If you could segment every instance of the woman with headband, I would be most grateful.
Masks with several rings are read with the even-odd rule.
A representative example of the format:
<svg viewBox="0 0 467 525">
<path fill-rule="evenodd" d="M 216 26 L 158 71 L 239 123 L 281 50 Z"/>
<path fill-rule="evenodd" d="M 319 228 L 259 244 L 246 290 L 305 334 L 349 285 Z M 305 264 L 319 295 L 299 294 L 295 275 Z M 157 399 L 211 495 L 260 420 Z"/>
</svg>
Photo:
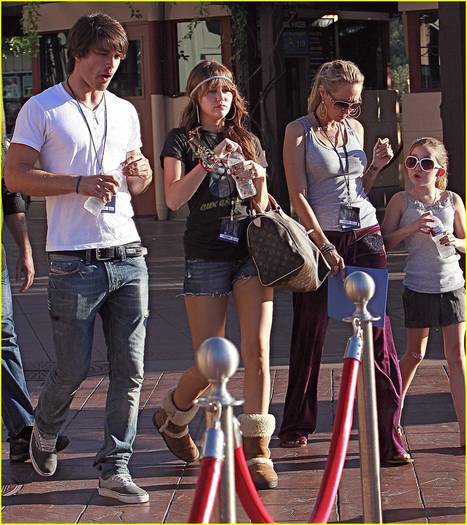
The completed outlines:
<svg viewBox="0 0 467 525">
<path fill-rule="evenodd" d="M 165 199 L 169 208 L 175 211 L 187 203 L 189 210 L 184 238 L 186 264 L 184 284 L 184 297 L 194 352 L 209 337 L 224 336 L 228 299 L 232 292 L 239 321 L 241 337 L 241 355 L 245 369 L 244 378 L 244 413 L 240 417 L 244 450 L 255 485 L 261 489 L 277 487 L 277 477 L 270 459 L 269 442 L 275 427 L 275 417 L 268 413 L 270 393 L 269 343 L 272 320 L 273 290 L 260 284 L 255 266 L 247 250 L 245 235 L 248 201 L 239 197 L 246 187 L 260 208 L 265 208 L 268 201 L 266 181 L 266 159 L 259 140 L 243 126 L 247 114 L 244 102 L 227 67 L 214 61 L 203 61 L 194 68 L 188 77 L 186 90 L 190 100 L 182 113 L 180 127 L 170 130 L 161 154 L 164 172 Z M 172 453 L 183 461 L 194 462 L 200 453 L 189 432 L 188 425 L 198 411 L 195 402 L 209 384 L 195 365 L 181 376 L 176 388 L 168 392 L 160 408 L 154 414 L 153 421 Z"/>
</svg>

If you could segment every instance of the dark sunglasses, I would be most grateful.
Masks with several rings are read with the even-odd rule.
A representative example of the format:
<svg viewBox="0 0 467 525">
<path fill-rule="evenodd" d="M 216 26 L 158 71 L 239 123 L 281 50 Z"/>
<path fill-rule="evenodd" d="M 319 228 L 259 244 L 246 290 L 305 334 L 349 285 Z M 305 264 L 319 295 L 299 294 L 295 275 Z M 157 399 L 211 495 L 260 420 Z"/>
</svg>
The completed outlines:
<svg viewBox="0 0 467 525">
<path fill-rule="evenodd" d="M 442 169 L 442 167 L 435 164 L 434 160 L 430 158 L 425 158 L 419 159 L 414 156 L 408 156 L 405 160 L 405 167 L 409 169 L 415 169 L 419 163 L 421 168 L 421 169 L 428 172 L 434 169 Z"/>
<path fill-rule="evenodd" d="M 335 108 L 341 111 L 345 111 L 349 110 L 351 112 L 355 112 L 359 110 L 361 108 L 362 102 L 350 102 L 342 100 L 335 99 L 329 92 L 327 92 Z"/>
</svg>

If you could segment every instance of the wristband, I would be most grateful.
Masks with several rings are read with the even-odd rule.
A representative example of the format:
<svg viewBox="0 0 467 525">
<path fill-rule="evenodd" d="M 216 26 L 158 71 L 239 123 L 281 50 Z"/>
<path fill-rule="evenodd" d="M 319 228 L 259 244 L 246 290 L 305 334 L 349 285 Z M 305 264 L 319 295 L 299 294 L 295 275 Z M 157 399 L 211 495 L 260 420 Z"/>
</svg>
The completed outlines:
<svg viewBox="0 0 467 525">
<path fill-rule="evenodd" d="M 78 176 L 76 184 L 75 191 L 78 195 L 79 192 L 79 187 L 81 182 L 82 176 Z"/>
</svg>

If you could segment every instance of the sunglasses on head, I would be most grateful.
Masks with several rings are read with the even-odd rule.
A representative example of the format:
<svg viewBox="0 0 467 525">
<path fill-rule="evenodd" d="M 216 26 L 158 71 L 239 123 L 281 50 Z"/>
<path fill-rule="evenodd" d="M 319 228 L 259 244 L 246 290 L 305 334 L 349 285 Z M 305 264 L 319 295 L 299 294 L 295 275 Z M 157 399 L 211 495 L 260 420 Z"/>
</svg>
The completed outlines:
<svg viewBox="0 0 467 525">
<path fill-rule="evenodd" d="M 356 112 L 361 108 L 362 102 L 350 102 L 348 101 L 335 99 L 329 92 L 327 92 L 335 108 L 341 111 L 345 111 L 349 110 L 351 112 Z"/>
<path fill-rule="evenodd" d="M 424 171 L 431 171 L 434 169 L 441 169 L 442 167 L 437 165 L 433 159 L 429 158 L 425 158 L 419 159 L 414 156 L 408 156 L 405 160 L 405 167 L 409 169 L 415 169 L 419 163 L 421 168 Z"/>
</svg>

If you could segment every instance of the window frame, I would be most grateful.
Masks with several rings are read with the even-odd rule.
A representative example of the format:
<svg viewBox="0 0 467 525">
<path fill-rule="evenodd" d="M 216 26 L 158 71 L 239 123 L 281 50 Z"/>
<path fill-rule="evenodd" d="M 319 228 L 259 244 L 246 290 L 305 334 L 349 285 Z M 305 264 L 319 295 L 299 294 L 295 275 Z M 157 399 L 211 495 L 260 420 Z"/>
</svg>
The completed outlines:
<svg viewBox="0 0 467 525">
<path fill-rule="evenodd" d="M 441 85 L 437 88 L 426 88 L 422 86 L 421 61 L 420 30 L 420 25 L 419 23 L 420 15 L 428 13 L 435 13 L 439 15 L 439 9 L 422 9 L 424 10 L 411 11 L 406 13 L 407 17 L 407 41 L 409 65 L 410 93 L 423 92 L 437 92 L 441 91 Z"/>
<path fill-rule="evenodd" d="M 191 22 L 192 18 L 171 20 L 164 23 L 163 34 L 164 43 L 166 41 L 165 54 L 163 60 L 165 68 L 162 86 L 162 91 L 164 95 L 176 98 L 186 96 L 186 92 L 181 88 L 180 83 L 177 52 L 178 52 L 177 46 L 178 42 L 177 37 L 177 23 Z M 210 19 L 218 19 L 220 23 L 221 53 L 221 59 L 223 64 L 231 70 L 232 64 L 231 39 L 231 27 L 230 16 L 213 16 L 200 19 L 201 22 Z"/>
</svg>

